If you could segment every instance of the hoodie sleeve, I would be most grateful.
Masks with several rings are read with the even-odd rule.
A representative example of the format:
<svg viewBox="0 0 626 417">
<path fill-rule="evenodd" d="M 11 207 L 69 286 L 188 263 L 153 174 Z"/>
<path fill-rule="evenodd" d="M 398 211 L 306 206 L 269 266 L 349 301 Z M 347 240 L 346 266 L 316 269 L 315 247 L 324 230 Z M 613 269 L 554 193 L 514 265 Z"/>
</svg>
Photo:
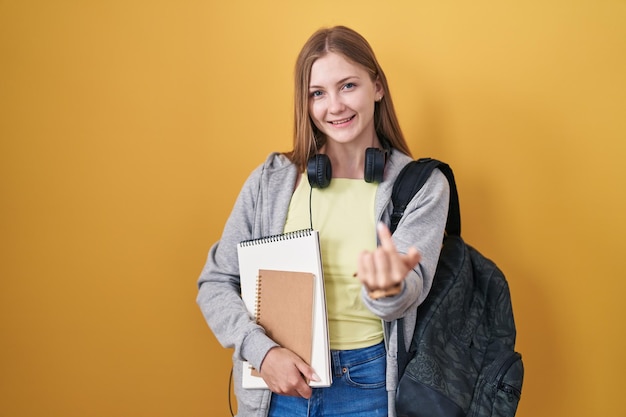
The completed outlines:
<svg viewBox="0 0 626 417">
<path fill-rule="evenodd" d="M 196 300 L 210 328 L 217 339 L 224 347 L 235 349 L 234 356 L 241 360 L 247 360 L 258 370 L 267 351 L 277 345 L 265 333 L 262 327 L 257 325 L 246 309 L 240 294 L 240 281 L 237 251 L 237 244 L 241 241 L 255 238 L 255 220 L 264 167 L 261 166 L 252 172 L 246 181 L 227 220 L 220 240 L 211 247 L 204 267 L 198 280 L 199 289 Z"/>
<path fill-rule="evenodd" d="M 407 311 L 415 309 L 426 297 L 430 289 L 441 249 L 447 217 L 449 202 L 449 184 L 444 174 L 438 170 L 434 170 L 429 179 L 410 202 L 392 237 L 399 252 L 406 253 L 411 246 L 415 247 L 423 257 L 414 270 L 410 271 L 403 283 L 401 292 L 394 296 L 382 298 L 375 300 L 369 297 L 366 290 L 362 288 L 362 298 L 366 306 L 375 314 L 385 321 L 392 321 L 404 316 Z"/>
</svg>

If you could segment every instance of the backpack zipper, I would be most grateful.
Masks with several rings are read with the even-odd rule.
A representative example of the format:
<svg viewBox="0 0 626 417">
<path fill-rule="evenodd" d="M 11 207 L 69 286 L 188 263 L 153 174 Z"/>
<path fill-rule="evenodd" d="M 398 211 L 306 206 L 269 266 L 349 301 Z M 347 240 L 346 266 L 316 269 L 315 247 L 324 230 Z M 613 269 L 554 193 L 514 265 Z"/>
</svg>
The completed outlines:
<svg viewBox="0 0 626 417">
<path fill-rule="evenodd" d="M 519 400 L 521 396 L 521 392 L 516 388 L 510 385 L 503 382 L 503 380 L 507 372 L 513 364 L 521 358 L 521 355 L 517 352 L 515 352 L 507 358 L 502 364 L 498 370 L 496 374 L 496 388 L 504 392 L 510 396 L 515 396 Z"/>
</svg>

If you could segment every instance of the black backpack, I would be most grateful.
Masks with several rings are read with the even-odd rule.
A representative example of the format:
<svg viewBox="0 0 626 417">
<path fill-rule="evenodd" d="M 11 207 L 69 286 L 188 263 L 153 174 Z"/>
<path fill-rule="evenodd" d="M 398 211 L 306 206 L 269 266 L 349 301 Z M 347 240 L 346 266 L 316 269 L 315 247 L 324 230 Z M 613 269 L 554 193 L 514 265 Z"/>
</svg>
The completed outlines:
<svg viewBox="0 0 626 417">
<path fill-rule="evenodd" d="M 408 203 L 430 176 L 435 167 L 440 169 L 448 179 L 450 187 L 450 206 L 443 245 L 432 287 L 427 298 L 417 309 L 417 320 L 413 338 L 407 353 L 404 342 L 403 323 L 398 324 L 398 345 L 399 381 L 396 396 L 397 417 L 510 417 L 515 415 L 520 398 L 524 371 L 521 355 L 515 351 L 516 330 L 508 284 L 502 272 L 493 262 L 465 243 L 461 237 L 459 200 L 453 173 L 448 164 L 427 158 L 410 162 L 398 176 L 392 194 L 394 208 L 390 228 L 393 233 Z"/>
</svg>

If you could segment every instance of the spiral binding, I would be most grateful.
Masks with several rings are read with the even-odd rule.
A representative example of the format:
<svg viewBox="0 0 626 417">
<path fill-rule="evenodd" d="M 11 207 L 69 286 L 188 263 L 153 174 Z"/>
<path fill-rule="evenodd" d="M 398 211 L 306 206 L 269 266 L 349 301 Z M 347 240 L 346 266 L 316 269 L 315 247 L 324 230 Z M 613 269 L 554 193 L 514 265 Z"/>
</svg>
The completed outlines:
<svg viewBox="0 0 626 417">
<path fill-rule="evenodd" d="M 309 228 L 290 232 L 286 233 L 263 237 L 261 238 L 243 241 L 239 243 L 239 246 L 244 247 L 251 246 L 279 241 L 287 240 L 301 237 L 308 236 L 314 231 Z"/>
<path fill-rule="evenodd" d="M 256 286 L 256 293 L 255 306 L 254 315 L 256 323 L 259 324 L 260 321 L 261 307 L 262 275 L 261 277 L 260 273 L 257 277 Z"/>
</svg>

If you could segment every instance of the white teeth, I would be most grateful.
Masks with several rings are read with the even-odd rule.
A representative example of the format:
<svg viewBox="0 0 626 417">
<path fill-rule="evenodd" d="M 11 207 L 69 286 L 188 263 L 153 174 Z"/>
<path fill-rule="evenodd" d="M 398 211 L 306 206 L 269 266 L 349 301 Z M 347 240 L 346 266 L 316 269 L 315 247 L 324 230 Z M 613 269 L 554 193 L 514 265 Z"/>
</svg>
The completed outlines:
<svg viewBox="0 0 626 417">
<path fill-rule="evenodd" d="M 342 120 L 334 121 L 329 122 L 332 124 L 341 124 L 347 122 L 353 118 L 351 117 L 347 118 Z"/>
</svg>

